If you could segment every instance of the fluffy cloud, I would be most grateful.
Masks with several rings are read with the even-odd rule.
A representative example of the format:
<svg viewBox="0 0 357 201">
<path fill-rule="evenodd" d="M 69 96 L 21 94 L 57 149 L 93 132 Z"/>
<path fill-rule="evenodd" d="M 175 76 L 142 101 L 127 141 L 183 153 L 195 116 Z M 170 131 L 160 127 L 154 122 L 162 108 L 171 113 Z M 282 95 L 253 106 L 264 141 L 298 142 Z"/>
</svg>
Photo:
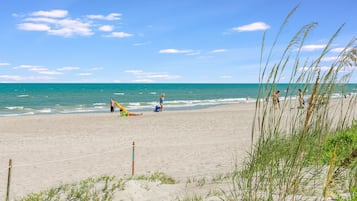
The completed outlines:
<svg viewBox="0 0 357 201">
<path fill-rule="evenodd" d="M 106 16 L 102 15 L 87 15 L 88 18 L 91 19 L 106 20 L 111 21 L 118 20 L 122 19 L 120 17 L 123 15 L 119 13 L 111 13 Z"/>
<path fill-rule="evenodd" d="M 159 53 L 166 54 L 186 54 L 191 53 L 194 51 L 192 50 L 186 50 L 170 49 L 162 49 L 164 50 L 160 50 Z"/>
<path fill-rule="evenodd" d="M 88 36 L 94 34 L 91 29 L 90 30 L 91 24 L 89 23 L 81 22 L 80 20 L 64 19 L 63 20 L 59 20 L 57 24 L 60 27 L 57 29 L 53 29 L 49 30 L 50 35 L 51 34 L 64 36 L 69 37 L 67 36 L 78 35 Z"/>
<path fill-rule="evenodd" d="M 67 16 L 68 12 L 69 11 L 63 10 L 51 10 L 49 11 L 38 11 L 31 13 L 31 16 L 50 17 L 53 18 L 62 18 Z"/>
<path fill-rule="evenodd" d="M 233 30 L 236 31 L 241 32 L 258 31 L 266 30 L 270 28 L 270 26 L 263 22 L 255 22 L 253 23 L 237 27 L 234 27 Z"/>
<path fill-rule="evenodd" d="M 33 17 L 23 19 L 24 23 L 20 23 L 17 27 L 21 30 L 32 31 L 45 31 L 50 34 L 53 35 L 68 37 L 75 35 L 88 36 L 93 34 L 91 28 L 92 24 L 89 22 L 84 22 L 83 20 L 79 19 L 63 18 L 67 16 L 68 12 L 64 10 L 54 10 L 50 11 L 41 11 L 35 12 L 30 15 Z M 40 16 L 37 19 L 36 16 Z"/>
<path fill-rule="evenodd" d="M 91 73 L 80 73 L 76 75 L 83 76 L 91 76 L 93 74 Z"/>
<path fill-rule="evenodd" d="M 0 63 L 0 67 L 3 66 L 9 66 L 10 64 L 11 63 L 7 63 L 3 62 L 4 63 Z"/>
<path fill-rule="evenodd" d="M 318 70 L 323 71 L 327 71 L 331 69 L 331 67 L 329 66 L 320 66 L 318 67 L 302 67 L 298 70 L 303 71 L 309 71 L 307 70 L 320 71 Z"/>
<path fill-rule="evenodd" d="M 97 22 L 92 21 L 95 20 L 104 20 L 109 21 L 120 20 L 121 14 L 119 13 L 111 13 L 107 15 L 87 15 L 87 17 L 73 19 L 68 16 L 68 11 L 64 10 L 56 10 L 44 11 L 40 11 L 32 12 L 26 16 L 12 15 L 14 16 L 23 18 L 17 26 L 18 30 L 33 31 L 41 31 L 46 32 L 51 35 L 66 37 L 79 36 L 90 36 L 95 34 L 93 27 L 97 27 L 99 31 L 110 32 L 114 30 L 114 26 L 110 25 L 102 25 Z M 128 37 L 133 36 L 133 34 L 122 32 L 112 32 L 108 37 L 124 38 Z"/>
<path fill-rule="evenodd" d="M 105 25 L 101 26 L 98 28 L 100 31 L 109 32 L 113 31 L 114 27 L 110 25 Z"/>
<path fill-rule="evenodd" d="M 13 68 L 16 69 L 27 69 L 25 70 L 36 72 L 40 74 L 53 75 L 59 75 L 64 73 L 56 71 L 51 71 L 47 68 L 41 66 L 25 65 L 21 65 Z"/>
<path fill-rule="evenodd" d="M 325 45 L 317 45 L 313 44 L 311 45 L 306 45 L 301 48 L 302 51 L 313 51 L 325 48 L 327 46 Z"/>
<path fill-rule="evenodd" d="M 70 71 L 77 70 L 81 69 L 78 67 L 66 66 L 67 67 L 57 68 L 58 71 Z"/>
<path fill-rule="evenodd" d="M 176 79 L 181 77 L 177 75 L 172 75 L 168 73 L 164 72 L 145 72 L 141 70 L 127 70 L 126 73 L 129 73 L 133 75 L 137 78 L 135 81 L 136 82 L 154 82 L 154 79 L 158 79 L 171 80 Z"/>
<path fill-rule="evenodd" d="M 339 58 L 336 56 L 332 56 L 330 57 L 324 57 L 320 60 L 323 61 L 327 62 L 334 61 L 335 61 Z"/>
<path fill-rule="evenodd" d="M 55 78 L 54 77 L 42 76 L 26 76 L 10 75 L 0 75 L 0 79 L 7 80 L 5 81 L 18 82 L 22 82 L 37 81 L 35 82 L 42 81 L 48 81 L 55 80 Z"/>
<path fill-rule="evenodd" d="M 51 27 L 45 24 L 31 23 L 23 23 L 18 25 L 18 29 L 29 31 L 48 31 L 52 28 Z"/>
<path fill-rule="evenodd" d="M 34 71 L 36 72 L 43 71 L 47 71 L 48 69 L 44 67 L 40 66 L 28 65 L 21 65 L 13 68 L 16 69 L 26 69 L 30 71 Z"/>
<path fill-rule="evenodd" d="M 109 37 L 122 38 L 130 37 L 134 35 L 133 34 L 122 32 L 112 32 L 111 35 L 107 36 Z"/>
<path fill-rule="evenodd" d="M 39 71 L 39 74 L 53 75 L 57 75 L 64 74 L 62 72 L 54 71 Z"/>
<path fill-rule="evenodd" d="M 225 49 L 215 49 L 217 50 L 212 50 L 211 53 L 220 53 L 228 51 Z"/>
<path fill-rule="evenodd" d="M 0 75 L 0 79 L 9 80 L 16 81 L 20 81 L 24 79 L 23 77 L 15 75 Z"/>
<path fill-rule="evenodd" d="M 140 83 L 154 83 L 154 80 L 148 79 L 136 79 L 138 80 L 133 80 L 133 82 Z"/>
</svg>

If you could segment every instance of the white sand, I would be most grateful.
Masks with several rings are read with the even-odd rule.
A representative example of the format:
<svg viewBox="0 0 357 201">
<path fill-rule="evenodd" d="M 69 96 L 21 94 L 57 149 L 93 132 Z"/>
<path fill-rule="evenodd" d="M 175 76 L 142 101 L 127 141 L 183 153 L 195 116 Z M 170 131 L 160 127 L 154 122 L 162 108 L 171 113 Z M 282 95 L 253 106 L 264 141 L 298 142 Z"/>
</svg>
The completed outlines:
<svg viewBox="0 0 357 201">
<path fill-rule="evenodd" d="M 143 194 L 135 183 L 128 187 L 122 200 L 173 200 L 177 198 L 183 199 L 185 194 L 194 193 L 195 189 L 188 190 L 185 184 L 187 178 L 213 177 L 233 170 L 235 162 L 241 164 L 251 145 L 251 127 L 253 119 L 255 104 L 238 104 L 191 111 L 166 111 L 161 113 L 147 112 L 142 116 L 134 117 L 119 117 L 118 113 L 49 115 L 9 117 L 0 117 L 0 199 L 5 199 L 7 178 L 8 159 L 13 159 L 13 164 L 10 196 L 12 200 L 33 192 L 39 192 L 62 184 L 76 182 L 89 177 L 95 177 L 103 175 L 114 175 L 119 177 L 131 175 L 132 142 L 135 141 L 135 175 L 147 175 L 156 172 L 162 172 L 178 180 L 180 184 L 169 186 L 164 185 L 159 189 Z"/>
</svg>

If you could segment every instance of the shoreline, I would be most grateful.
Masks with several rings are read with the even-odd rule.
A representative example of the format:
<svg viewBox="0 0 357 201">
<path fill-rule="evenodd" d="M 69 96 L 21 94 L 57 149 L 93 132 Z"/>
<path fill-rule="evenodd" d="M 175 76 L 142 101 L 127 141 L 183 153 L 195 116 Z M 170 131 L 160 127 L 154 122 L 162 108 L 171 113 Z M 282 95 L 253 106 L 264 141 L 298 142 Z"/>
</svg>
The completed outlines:
<svg viewBox="0 0 357 201">
<path fill-rule="evenodd" d="M 36 112 L 16 113 L 0 114 L 0 118 L 5 117 L 27 116 L 48 115 L 54 115 L 61 114 L 59 115 L 78 114 L 101 114 L 110 113 L 110 108 L 108 104 L 108 109 L 104 110 L 89 110 L 65 112 L 62 111 L 52 112 L 51 109 L 43 109 L 47 111 L 45 112 Z M 226 105 L 243 104 L 248 104 L 255 103 L 255 99 L 254 101 L 244 102 L 221 103 L 209 104 L 205 105 L 185 106 L 174 106 L 176 107 L 169 106 L 165 106 L 165 111 L 163 112 L 178 111 L 189 111 L 205 109 L 213 107 L 217 107 Z M 131 109 L 125 108 L 127 109 L 131 112 L 135 112 L 133 113 L 139 112 L 139 113 L 143 112 L 145 113 L 154 112 L 154 106 L 151 108 Z M 119 110 L 116 106 L 115 111 L 115 112 L 119 112 Z"/>
</svg>

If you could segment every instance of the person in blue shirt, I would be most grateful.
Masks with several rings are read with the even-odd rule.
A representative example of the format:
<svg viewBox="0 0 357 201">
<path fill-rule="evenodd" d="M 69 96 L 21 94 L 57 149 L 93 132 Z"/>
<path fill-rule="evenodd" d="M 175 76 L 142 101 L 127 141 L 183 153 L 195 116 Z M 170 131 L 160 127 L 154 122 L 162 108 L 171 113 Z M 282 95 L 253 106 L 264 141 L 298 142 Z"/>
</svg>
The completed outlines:
<svg viewBox="0 0 357 201">
<path fill-rule="evenodd" d="M 164 103 L 165 93 L 162 93 L 159 100 L 160 108 L 160 110 L 158 111 L 162 112 L 163 111 Z"/>
</svg>

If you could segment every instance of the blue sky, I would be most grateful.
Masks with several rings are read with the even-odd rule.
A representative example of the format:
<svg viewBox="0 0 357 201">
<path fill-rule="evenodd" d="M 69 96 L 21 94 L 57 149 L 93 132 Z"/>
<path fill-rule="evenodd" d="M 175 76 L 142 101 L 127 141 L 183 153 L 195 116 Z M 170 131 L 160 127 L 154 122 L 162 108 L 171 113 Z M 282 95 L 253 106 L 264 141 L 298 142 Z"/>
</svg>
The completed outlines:
<svg viewBox="0 0 357 201">
<path fill-rule="evenodd" d="M 357 35 L 357 1 L 353 0 L 224 0 L 129 0 L 18 0 L 5 0 L 0 2 L 0 83 L 14 82 L 18 83 L 47 82 L 60 83 L 65 82 L 124 83 L 258 83 L 260 54 L 263 32 L 267 32 L 267 47 L 271 44 L 284 18 L 296 5 L 300 5 L 282 36 L 282 41 L 290 39 L 295 32 L 304 25 L 313 22 L 319 23 L 310 35 L 304 48 L 306 56 L 312 57 L 319 54 L 330 38 L 342 24 L 347 23 L 333 44 L 331 52 L 326 59 L 337 57 L 339 49 Z M 350 82 L 357 82 L 357 78 L 355 74 Z"/>
</svg>

